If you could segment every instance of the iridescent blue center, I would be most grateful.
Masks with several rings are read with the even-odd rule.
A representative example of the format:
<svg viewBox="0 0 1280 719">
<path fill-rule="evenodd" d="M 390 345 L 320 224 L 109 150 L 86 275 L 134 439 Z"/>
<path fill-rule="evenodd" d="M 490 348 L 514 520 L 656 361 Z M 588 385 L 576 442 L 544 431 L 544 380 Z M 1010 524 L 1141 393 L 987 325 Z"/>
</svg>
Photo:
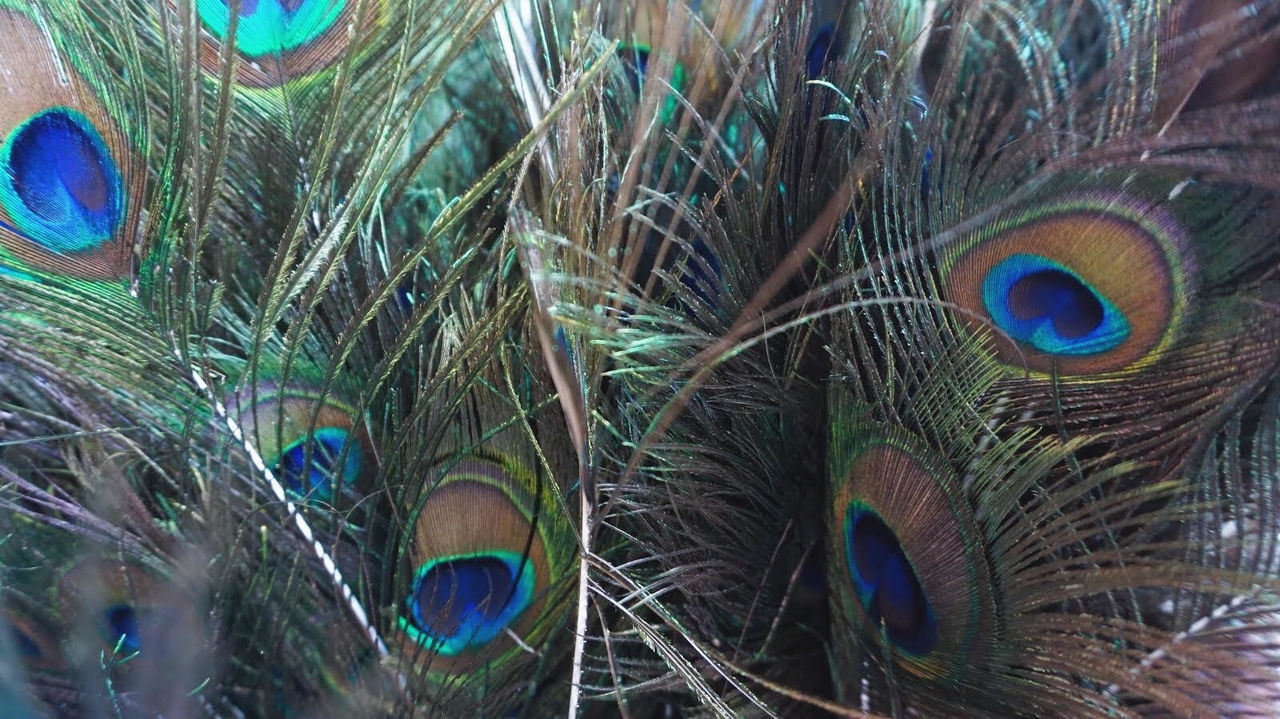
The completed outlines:
<svg viewBox="0 0 1280 719">
<path fill-rule="evenodd" d="M 815 30 L 812 35 L 806 55 L 806 65 L 808 77 L 812 79 L 820 76 L 831 57 L 831 51 L 835 38 L 835 23 L 827 23 Z"/>
<path fill-rule="evenodd" d="M 100 618 L 101 626 L 100 631 L 105 641 L 123 657 L 141 653 L 154 661 L 166 661 L 189 653 L 191 645 L 190 625 L 183 612 L 171 606 L 146 604 L 140 606 L 123 603 L 117 603 L 104 608 Z"/>
<path fill-rule="evenodd" d="M 982 289 L 984 303 L 996 326 L 1013 339 L 1046 353 L 1058 355 L 1091 355 L 1107 351 L 1123 343 L 1130 333 L 1129 322 L 1118 308 L 1067 267 L 1042 256 L 1030 254 L 1014 254 L 993 267 L 984 278 Z"/>
<path fill-rule="evenodd" d="M 844 532 L 849 569 L 858 600 L 873 624 L 881 625 L 889 640 L 900 649 L 912 655 L 924 656 L 938 643 L 938 621 L 912 566 L 892 530 L 870 509 L 855 502 L 847 509 Z"/>
<path fill-rule="evenodd" d="M 127 655 L 139 652 L 143 644 L 139 625 L 139 616 L 132 605 L 114 605 L 107 608 L 103 614 L 105 638 L 114 645 L 118 644 L 120 652 Z"/>
<path fill-rule="evenodd" d="M 91 249 L 110 239 L 124 218 L 125 196 L 120 174 L 103 139 L 84 115 L 67 107 L 52 107 L 35 114 L 13 129 L 0 146 L 0 202 L 18 232 L 53 252 L 64 253 Z"/>
<path fill-rule="evenodd" d="M 326 427 L 314 431 L 309 442 L 305 438 L 286 447 L 277 465 L 277 472 L 288 491 L 325 501 L 332 497 L 335 477 L 340 486 L 351 486 L 361 470 L 362 452 L 358 443 L 350 441 L 350 434 L 344 428 Z M 342 466 L 337 466 L 342 457 Z"/>
<path fill-rule="evenodd" d="M 416 574 L 412 592 L 407 600 L 412 627 L 410 633 L 416 640 L 445 656 L 451 656 L 468 649 L 483 647 L 503 632 L 532 603 L 536 581 L 532 565 L 528 558 L 513 552 L 494 551 L 489 553 L 438 559 L 423 565 Z"/>
</svg>

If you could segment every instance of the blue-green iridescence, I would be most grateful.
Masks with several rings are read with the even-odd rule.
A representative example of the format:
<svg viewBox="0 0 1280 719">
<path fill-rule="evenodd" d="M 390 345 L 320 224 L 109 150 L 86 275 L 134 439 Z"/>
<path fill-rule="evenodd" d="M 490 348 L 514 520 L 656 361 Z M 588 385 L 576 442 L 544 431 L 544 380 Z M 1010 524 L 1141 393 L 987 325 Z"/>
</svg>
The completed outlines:
<svg viewBox="0 0 1280 719">
<path fill-rule="evenodd" d="M 642 44 L 623 44 L 618 47 L 617 52 L 621 60 L 630 86 L 638 97 L 641 93 L 644 80 L 647 75 L 650 53 L 649 47 Z M 664 125 L 672 120 L 679 105 L 678 99 L 673 95 L 668 95 L 664 100 L 659 119 Z M 676 62 L 670 80 L 671 88 L 677 93 L 682 92 L 684 83 L 684 69 L 682 64 Z"/>
<path fill-rule="evenodd" d="M 253 58 L 292 51 L 315 40 L 325 34 L 339 17 L 345 4 L 342 0 L 244 0 L 240 4 L 235 39 L 237 49 L 246 56 Z M 229 4 L 223 0 L 197 0 L 197 12 L 211 33 L 219 39 L 224 39 L 228 36 L 231 16 Z"/>
<path fill-rule="evenodd" d="M 984 278 L 982 292 L 984 303 L 995 325 L 1014 340 L 1046 353 L 1058 355 L 1090 355 L 1108 351 L 1123 343 L 1130 333 L 1130 324 L 1118 308 L 1067 267 L 1042 256 L 1030 254 L 1014 254 L 993 267 Z"/>
<path fill-rule="evenodd" d="M 440 558 L 424 564 L 416 573 L 412 591 L 407 600 L 411 625 L 406 628 L 415 640 L 445 656 L 453 656 L 465 650 L 481 648 L 503 633 L 532 603 L 536 585 L 535 572 L 528 558 L 518 553 L 496 550 L 480 554 Z"/>
<path fill-rule="evenodd" d="M 0 145 L 0 204 L 14 224 L 13 229 L 51 252 L 67 253 L 94 249 L 111 240 L 125 217 L 126 200 L 122 178 L 106 144 L 89 120 L 78 111 L 65 107 L 51 107 L 34 114 L 13 129 Z"/>
<path fill-rule="evenodd" d="M 13 268 L 4 264 L 5 261 L 3 256 L 0 256 L 0 275 L 31 281 L 36 280 L 36 277 L 30 274 Z M 0 222 L 0 226 L 4 226 L 4 222 Z"/>
<path fill-rule="evenodd" d="M 340 486 L 351 486 L 361 470 L 362 452 L 359 444 L 350 440 L 350 433 L 343 429 L 334 427 L 323 427 L 313 432 L 310 437 L 301 439 L 285 448 L 277 465 L 277 472 L 286 489 L 298 495 L 306 495 L 319 500 L 327 500 L 333 496 L 334 479 L 338 480 Z M 339 472 L 336 465 L 345 450 L 346 454 Z M 306 462 L 308 449 L 310 453 L 310 463 Z"/>
<path fill-rule="evenodd" d="M 873 624 L 882 625 L 888 638 L 895 646 L 912 655 L 923 656 L 932 650 L 938 642 L 938 621 L 913 567 L 892 530 L 870 509 L 856 502 L 849 505 L 844 524 L 844 534 L 849 570 L 858 600 Z"/>
</svg>

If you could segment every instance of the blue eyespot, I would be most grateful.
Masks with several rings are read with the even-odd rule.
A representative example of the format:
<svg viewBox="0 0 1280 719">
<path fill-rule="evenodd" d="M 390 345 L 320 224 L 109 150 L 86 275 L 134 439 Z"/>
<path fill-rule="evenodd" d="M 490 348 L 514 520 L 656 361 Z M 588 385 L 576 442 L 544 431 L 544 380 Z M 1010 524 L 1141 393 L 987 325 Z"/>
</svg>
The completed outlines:
<svg viewBox="0 0 1280 719">
<path fill-rule="evenodd" d="M 855 504 L 850 507 L 846 515 L 844 530 L 849 570 L 859 602 L 873 623 L 883 625 L 886 635 L 896 646 L 909 653 L 918 656 L 926 655 L 938 642 L 938 621 L 912 566 L 892 530 L 870 510 Z"/>
<path fill-rule="evenodd" d="M 282 454 L 276 470 L 287 490 L 299 495 L 306 495 L 323 501 L 332 498 L 335 478 L 341 487 L 353 484 L 361 469 L 362 453 L 359 443 L 350 441 L 350 433 L 343 429 L 334 427 L 324 427 L 312 432 L 309 441 L 304 438 L 287 447 Z M 343 456 L 344 447 L 346 452 L 341 468 L 337 466 L 338 459 Z M 308 449 L 310 453 L 310 464 L 306 463 Z"/>
<path fill-rule="evenodd" d="M 490 553 L 433 560 L 418 570 L 407 603 L 412 626 L 407 628 L 416 640 L 445 656 L 455 655 L 465 650 L 483 647 L 501 634 L 532 603 L 536 580 L 531 562 L 520 554 L 503 551 L 494 551 Z"/>
<path fill-rule="evenodd" d="M 103 614 L 105 637 L 113 646 L 118 643 L 121 652 L 127 655 L 139 652 L 142 648 L 142 640 L 139 628 L 139 618 L 133 607 L 129 605 L 113 605 L 105 610 Z"/>
<path fill-rule="evenodd" d="M 92 249 L 111 239 L 124 218 L 125 196 L 121 176 L 104 141 L 84 115 L 67 107 L 53 107 L 34 114 L 13 130 L 0 146 L 0 203 L 20 233 L 52 252 L 65 253 Z"/>
<path fill-rule="evenodd" d="M 102 611 L 100 631 L 104 640 L 113 649 L 117 648 L 120 655 L 127 656 L 140 653 L 153 661 L 165 661 L 188 654 L 192 645 L 191 627 L 182 612 L 170 606 L 148 604 L 140 606 L 122 603 L 109 606 Z"/>
<path fill-rule="evenodd" d="M 828 63 L 831 59 L 833 45 L 835 41 L 835 23 L 827 23 L 817 29 L 812 35 L 806 55 L 806 65 L 808 77 L 812 79 L 819 77 Z"/>
<path fill-rule="evenodd" d="M 1047 353 L 1058 355 L 1089 355 L 1108 351 L 1123 343 L 1130 333 L 1130 324 L 1119 309 L 1068 268 L 1042 256 L 1030 254 L 1014 254 L 993 267 L 984 278 L 982 289 L 984 304 L 996 326 L 1015 340 Z"/>
</svg>

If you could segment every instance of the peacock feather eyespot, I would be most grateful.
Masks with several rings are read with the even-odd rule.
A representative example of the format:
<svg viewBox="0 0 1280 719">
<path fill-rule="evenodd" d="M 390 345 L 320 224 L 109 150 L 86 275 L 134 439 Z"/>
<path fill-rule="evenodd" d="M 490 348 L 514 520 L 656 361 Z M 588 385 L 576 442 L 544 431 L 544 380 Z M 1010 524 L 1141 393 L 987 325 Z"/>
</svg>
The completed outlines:
<svg viewBox="0 0 1280 719">
<path fill-rule="evenodd" d="M 7 621 L 7 628 L 12 645 L 15 649 L 18 656 L 25 660 L 39 660 L 43 654 L 42 648 L 38 640 L 24 628 L 11 621 Z"/>
<path fill-rule="evenodd" d="M 867 642 L 887 644 L 898 664 L 916 676 L 934 679 L 958 676 L 965 671 L 964 663 L 981 661 L 996 622 L 993 588 L 978 525 L 953 474 L 913 437 L 900 430 L 876 424 L 858 424 L 834 444 L 828 464 L 832 487 L 828 518 L 830 562 L 828 572 L 832 603 L 838 625 L 847 625 Z"/>
<path fill-rule="evenodd" d="M 7 650 L 25 666 L 31 669 L 48 670 L 57 670 L 65 667 L 61 651 L 52 633 L 48 628 L 28 617 L 13 611 L 8 611 L 3 615 L 7 644 Z"/>
<path fill-rule="evenodd" d="M 188 597 L 157 576 L 137 565 L 104 560 L 87 560 L 68 570 L 61 580 L 59 595 L 62 614 L 73 630 L 90 630 L 96 641 L 84 636 L 79 638 L 92 656 L 103 651 L 125 665 L 136 659 L 142 659 L 150 668 L 171 661 L 180 661 L 203 643 L 201 627 Z"/>
<path fill-rule="evenodd" d="M 111 241 L 123 222 L 126 209 L 124 184 L 119 170 L 104 140 L 87 117 L 73 108 L 57 106 L 34 113 L 9 132 L 0 147 L 0 204 L 16 231 L 50 252 L 69 253 L 95 249 Z"/>
<path fill-rule="evenodd" d="M 943 296 L 970 313 L 969 324 L 991 329 L 996 356 L 1014 371 L 1082 376 L 1132 371 L 1156 361 L 1176 338 L 1188 301 L 1191 268 L 1181 228 L 1170 214 L 1119 193 L 1062 197 L 1012 214 L 977 230 L 942 261 Z"/>
<path fill-rule="evenodd" d="M 495 550 L 472 555 L 445 557 L 431 560 L 418 568 L 407 603 L 408 618 L 401 618 L 401 627 L 419 644 L 446 657 L 484 647 L 504 632 L 533 603 L 536 580 L 533 567 L 528 558 L 510 551 Z"/>
<path fill-rule="evenodd" d="M 289 492 L 318 502 L 328 502 L 343 490 L 354 486 L 364 470 L 367 443 L 361 418 L 354 408 L 337 396 L 324 395 L 307 384 L 295 382 L 282 387 L 267 383 L 259 386 L 256 391 L 242 390 L 235 399 L 241 424 L 247 437 Z"/>
<path fill-rule="evenodd" d="M 320 500 L 332 499 L 334 486 L 351 487 L 360 473 L 362 464 L 362 449 L 347 430 L 336 427 L 322 427 L 313 431 L 308 439 L 304 437 L 285 447 L 275 468 L 287 490 L 299 495 L 311 497 Z"/>
<path fill-rule="evenodd" d="M 859 601 L 873 624 L 882 625 L 889 640 L 911 655 L 924 656 L 938 643 L 938 621 L 916 573 L 892 529 L 869 507 L 855 500 L 845 512 L 844 538 L 850 574 Z"/>
<path fill-rule="evenodd" d="M 402 610 L 397 622 L 405 655 L 417 658 L 428 671 L 449 675 L 466 672 L 500 659 L 516 648 L 511 635 L 530 645 L 545 639 L 551 609 L 559 604 L 551 589 L 567 572 L 572 553 L 571 535 L 563 517 L 555 514 L 550 486 L 539 487 L 532 474 L 518 461 L 483 450 L 450 466 L 430 490 L 413 522 L 407 561 L 408 578 L 399 599 Z"/>
<path fill-rule="evenodd" d="M 104 641 L 115 645 L 118 652 L 128 655 L 139 652 L 142 648 L 143 643 L 139 627 L 140 621 L 138 609 L 128 604 L 115 604 L 103 609 L 100 625 Z"/>
<path fill-rule="evenodd" d="M 243 0 L 238 7 L 238 19 L 235 34 L 236 47 L 245 57 L 256 58 L 294 51 L 316 41 L 331 29 L 343 11 L 345 3 L 338 0 Z M 225 0 L 197 0 L 197 12 L 209 31 L 220 40 L 225 40 L 230 32 L 232 3 Z"/>
<path fill-rule="evenodd" d="M 20 10 L 0 7 L 0 75 L 6 79 L 0 86 L 0 260 L 5 276 L 44 281 L 63 276 L 95 280 L 117 280 L 130 274 L 132 242 L 145 178 L 135 146 L 119 122 L 128 115 L 126 106 L 113 102 L 76 71 L 77 67 L 49 33 Z"/>
</svg>

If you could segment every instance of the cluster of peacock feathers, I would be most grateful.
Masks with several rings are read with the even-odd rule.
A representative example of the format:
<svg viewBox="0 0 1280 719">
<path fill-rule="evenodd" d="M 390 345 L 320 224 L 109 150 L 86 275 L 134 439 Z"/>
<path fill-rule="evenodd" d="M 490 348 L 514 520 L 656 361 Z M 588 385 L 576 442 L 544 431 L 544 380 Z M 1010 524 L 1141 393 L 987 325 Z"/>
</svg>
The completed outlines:
<svg viewBox="0 0 1280 719">
<path fill-rule="evenodd" d="M 1249 0 L 0 0 L 0 717 L 291 717 L 1259 717 L 1280 714 L 1280 2 Z"/>
</svg>

